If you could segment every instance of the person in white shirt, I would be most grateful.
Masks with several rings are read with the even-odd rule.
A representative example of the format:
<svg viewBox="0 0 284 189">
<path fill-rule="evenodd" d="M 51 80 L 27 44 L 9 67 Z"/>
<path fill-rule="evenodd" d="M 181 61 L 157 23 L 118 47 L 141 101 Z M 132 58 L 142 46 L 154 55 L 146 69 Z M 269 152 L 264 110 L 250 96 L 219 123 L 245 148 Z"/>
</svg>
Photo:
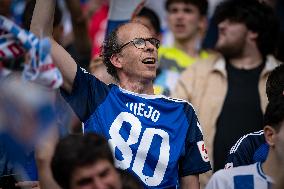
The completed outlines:
<svg viewBox="0 0 284 189">
<path fill-rule="evenodd" d="M 279 165 L 283 164 L 284 160 L 284 100 L 284 96 L 280 95 L 279 97 L 270 101 L 267 107 L 264 117 L 264 133 L 265 139 L 269 147 L 269 151 L 267 159 L 264 163 L 258 162 L 254 164 L 232 168 L 233 169 L 228 169 L 220 170 L 213 175 L 207 185 L 205 189 L 220 189 L 224 188 L 229 189 L 270 189 L 275 180 L 279 180 L 279 174 L 281 171 Z"/>
</svg>

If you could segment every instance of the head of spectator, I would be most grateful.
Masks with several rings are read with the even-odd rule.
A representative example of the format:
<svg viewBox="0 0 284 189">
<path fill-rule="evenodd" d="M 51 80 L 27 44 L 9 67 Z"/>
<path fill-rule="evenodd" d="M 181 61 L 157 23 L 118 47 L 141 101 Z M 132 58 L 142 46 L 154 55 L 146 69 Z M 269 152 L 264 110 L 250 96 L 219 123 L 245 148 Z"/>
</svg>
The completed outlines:
<svg viewBox="0 0 284 189">
<path fill-rule="evenodd" d="M 61 43 L 64 28 L 62 24 L 62 12 L 58 4 L 59 3 L 57 3 L 55 8 L 53 26 L 53 38 L 59 43 Z M 28 1 L 27 1 L 23 14 L 22 18 L 23 26 L 24 29 L 29 30 L 30 28 L 33 12 L 35 6 L 36 0 L 30 0 Z"/>
<path fill-rule="evenodd" d="M 94 58 L 91 62 L 89 68 L 90 73 L 95 76 L 100 80 L 107 84 L 114 83 L 115 83 L 115 81 L 112 76 L 107 73 L 107 69 L 105 65 L 103 63 L 103 59 L 100 57 L 96 57 L 98 58 Z"/>
<path fill-rule="evenodd" d="M 158 16 L 154 11 L 149 8 L 145 7 L 143 7 L 140 11 L 132 20 L 132 21 L 141 23 L 148 27 L 149 29 L 152 33 L 154 37 L 160 40 L 161 40 L 161 27 L 160 20 Z"/>
<path fill-rule="evenodd" d="M 273 54 L 275 50 L 276 43 L 278 34 L 278 23 L 276 18 L 274 12 L 271 7 L 254 0 L 231 0 L 220 3 L 215 12 L 215 18 L 218 25 L 219 36 L 217 41 L 216 48 L 218 50 L 227 58 L 234 58 L 238 57 L 245 56 L 247 52 L 251 52 L 254 51 L 258 53 L 263 57 L 269 54 Z"/>
<path fill-rule="evenodd" d="M 267 159 L 264 164 L 264 171 L 268 170 L 272 167 L 269 167 L 274 164 L 275 168 L 278 165 L 283 164 L 284 160 L 284 150 L 283 152 L 284 146 L 284 96 L 281 95 L 276 98 L 271 100 L 268 105 L 264 116 L 264 126 L 265 124 L 264 131 L 265 139 L 269 146 L 269 153 Z M 277 173 L 272 173 L 276 177 Z"/>
<path fill-rule="evenodd" d="M 172 32 L 176 41 L 181 41 L 193 39 L 197 36 L 203 35 L 206 30 L 207 26 L 207 18 L 208 0 L 167 0 L 165 3 L 165 7 L 167 11 L 167 21 L 169 28 Z"/>
<path fill-rule="evenodd" d="M 73 189 L 88 188 L 92 189 L 94 188 L 99 189 L 103 188 L 112 189 L 121 189 L 121 185 L 119 173 L 117 171 L 114 166 L 114 161 L 112 153 L 108 143 L 106 139 L 98 135 L 94 134 L 88 134 L 84 135 L 70 135 L 60 140 L 55 149 L 51 164 L 52 173 L 54 178 L 61 188 L 66 189 Z"/>
<path fill-rule="evenodd" d="M 156 75 L 157 63 L 156 65 L 157 57 L 157 50 L 160 44 L 159 40 L 155 39 L 148 28 L 142 24 L 138 23 L 131 22 L 120 26 L 111 32 L 106 39 L 103 45 L 102 55 L 104 64 L 106 65 L 108 73 L 114 77 L 115 79 L 119 81 L 120 85 L 126 85 L 133 81 L 138 82 L 146 86 L 142 87 L 147 90 L 153 91 L 153 87 L 152 82 Z"/>
<path fill-rule="evenodd" d="M 266 93 L 269 101 L 270 101 L 275 98 L 282 94 L 284 97 L 284 64 L 281 64 L 277 67 L 269 74 L 266 85 Z"/>
</svg>

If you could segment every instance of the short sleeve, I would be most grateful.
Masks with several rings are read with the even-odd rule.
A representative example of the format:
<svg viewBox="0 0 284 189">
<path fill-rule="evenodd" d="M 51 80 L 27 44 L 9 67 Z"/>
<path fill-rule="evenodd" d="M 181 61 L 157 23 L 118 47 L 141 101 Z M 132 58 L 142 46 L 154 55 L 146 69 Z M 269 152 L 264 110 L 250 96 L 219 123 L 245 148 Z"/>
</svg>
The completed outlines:
<svg viewBox="0 0 284 189">
<path fill-rule="evenodd" d="M 229 169 L 230 168 L 235 167 L 252 164 L 255 163 L 254 158 L 256 152 L 259 152 L 258 157 L 262 157 L 256 160 L 258 161 L 262 161 L 266 159 L 267 153 L 267 149 L 266 151 L 264 147 L 263 149 L 265 150 L 258 150 L 265 143 L 264 135 L 263 135 L 261 131 L 260 133 L 255 132 L 244 136 L 237 141 L 235 145 L 230 149 L 230 152 L 226 161 L 225 168 L 225 169 Z"/>
<path fill-rule="evenodd" d="M 69 103 L 72 108 L 82 122 L 86 121 L 89 117 L 103 101 L 104 101 L 110 90 L 110 88 L 105 84 L 99 80 L 94 76 L 90 74 L 85 70 L 77 66 L 77 70 L 72 89 L 71 93 L 66 92 L 64 89 L 61 89 L 61 94 L 65 100 Z"/>
<path fill-rule="evenodd" d="M 181 158 L 179 163 L 180 167 L 180 176 L 185 176 L 197 174 L 200 174 L 208 171 L 211 170 L 211 167 L 209 159 L 205 145 L 203 140 L 203 136 L 201 128 L 194 110 L 190 105 L 187 105 L 184 111 L 186 111 L 185 112 L 187 116 L 189 126 L 188 128 L 187 135 L 185 143 L 185 152 L 183 156 Z"/>
</svg>

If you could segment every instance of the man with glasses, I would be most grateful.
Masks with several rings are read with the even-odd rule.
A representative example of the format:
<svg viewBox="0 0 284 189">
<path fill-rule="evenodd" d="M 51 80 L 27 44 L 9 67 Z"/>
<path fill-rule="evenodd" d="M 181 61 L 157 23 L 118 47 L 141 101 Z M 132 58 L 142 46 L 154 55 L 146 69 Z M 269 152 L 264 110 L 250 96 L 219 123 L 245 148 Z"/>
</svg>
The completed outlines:
<svg viewBox="0 0 284 189">
<path fill-rule="evenodd" d="M 195 113 L 193 107 L 185 101 L 154 95 L 153 82 L 156 75 L 157 49 L 159 45 L 159 41 L 153 38 L 148 28 L 138 23 L 128 23 L 118 27 L 108 36 L 103 45 L 102 57 L 108 72 L 117 80 L 118 86 L 113 84 L 106 85 L 76 65 L 76 63 L 64 49 L 52 40 L 52 54 L 55 62 L 63 74 L 64 82 L 62 88 L 62 94 L 84 124 L 84 131 L 97 133 L 105 136 L 111 145 L 114 154 L 116 166 L 133 174 L 141 180 L 145 188 L 177 188 L 182 187 L 199 188 L 199 182 L 198 175 L 211 169 L 206 149 L 204 145 L 202 132 Z M 31 30 L 37 34 L 41 31 L 46 36 L 51 36 L 52 16 L 55 0 L 38 0 L 35 7 L 32 21 Z"/>
</svg>

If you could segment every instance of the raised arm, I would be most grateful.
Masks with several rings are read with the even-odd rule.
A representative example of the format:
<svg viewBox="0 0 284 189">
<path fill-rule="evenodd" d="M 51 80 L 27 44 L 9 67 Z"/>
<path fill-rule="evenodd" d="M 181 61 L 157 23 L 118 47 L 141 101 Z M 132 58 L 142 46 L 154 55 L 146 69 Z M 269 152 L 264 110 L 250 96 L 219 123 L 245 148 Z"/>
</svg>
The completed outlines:
<svg viewBox="0 0 284 189">
<path fill-rule="evenodd" d="M 30 30 L 36 35 L 41 38 L 42 37 L 49 37 L 51 40 L 52 49 L 51 50 L 52 57 L 56 66 L 58 67 L 61 72 L 63 76 L 63 83 L 62 88 L 66 90 L 66 91 L 70 93 L 72 89 L 74 79 L 76 74 L 77 68 L 76 62 L 73 59 L 67 51 L 56 42 L 54 41 L 52 37 L 53 25 L 53 20 L 56 1 L 57 0 L 37 0 L 36 3 L 33 14 Z"/>
<path fill-rule="evenodd" d="M 83 15 L 83 12 L 80 5 L 80 0 L 65 0 L 67 6 L 70 13 L 71 17 L 73 32 L 73 40 L 74 46 L 78 54 L 78 57 L 76 58 L 75 59 L 80 66 L 80 67 L 87 68 L 89 67 L 89 63 L 91 58 L 91 41 L 89 37 L 88 30 L 88 25 L 86 16 Z"/>
</svg>

